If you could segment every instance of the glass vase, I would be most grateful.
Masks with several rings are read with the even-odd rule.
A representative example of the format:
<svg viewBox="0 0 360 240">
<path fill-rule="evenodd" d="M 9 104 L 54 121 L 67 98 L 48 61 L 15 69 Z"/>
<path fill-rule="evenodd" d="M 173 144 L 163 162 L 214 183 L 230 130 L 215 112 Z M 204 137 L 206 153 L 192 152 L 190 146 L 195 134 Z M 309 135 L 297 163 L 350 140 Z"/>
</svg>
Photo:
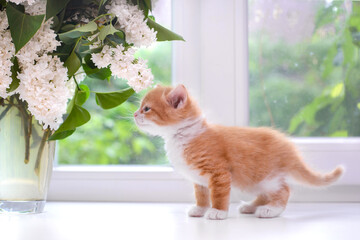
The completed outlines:
<svg viewBox="0 0 360 240">
<path fill-rule="evenodd" d="M 50 134 L 50 129 L 44 130 L 27 110 L 26 104 L 15 95 L 6 99 L 0 99 L 0 213 L 39 213 L 43 211 L 45 205 L 55 152 L 55 141 L 47 141 Z"/>
</svg>

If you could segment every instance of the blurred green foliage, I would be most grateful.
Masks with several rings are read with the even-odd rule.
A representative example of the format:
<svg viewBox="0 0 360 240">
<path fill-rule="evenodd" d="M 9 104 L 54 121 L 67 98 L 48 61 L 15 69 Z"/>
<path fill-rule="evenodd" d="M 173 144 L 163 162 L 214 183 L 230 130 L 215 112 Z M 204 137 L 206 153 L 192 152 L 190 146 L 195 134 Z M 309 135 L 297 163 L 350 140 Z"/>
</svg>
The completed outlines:
<svg viewBox="0 0 360 240">
<path fill-rule="evenodd" d="M 263 32 L 257 32 L 251 35 L 249 42 L 250 59 L 249 63 L 250 79 L 250 124 L 254 126 L 266 125 L 275 127 L 296 136 L 328 136 L 335 137 L 360 136 L 360 111 L 359 107 L 360 99 L 360 64 L 359 60 L 360 34 L 360 3 L 353 1 L 351 14 L 346 14 L 342 1 L 333 1 L 327 7 L 324 1 L 317 11 L 314 34 L 310 39 L 294 44 L 290 44 L 285 41 L 271 41 L 270 37 Z M 334 34 L 324 37 L 324 31 L 330 26 L 334 30 Z"/>
</svg>

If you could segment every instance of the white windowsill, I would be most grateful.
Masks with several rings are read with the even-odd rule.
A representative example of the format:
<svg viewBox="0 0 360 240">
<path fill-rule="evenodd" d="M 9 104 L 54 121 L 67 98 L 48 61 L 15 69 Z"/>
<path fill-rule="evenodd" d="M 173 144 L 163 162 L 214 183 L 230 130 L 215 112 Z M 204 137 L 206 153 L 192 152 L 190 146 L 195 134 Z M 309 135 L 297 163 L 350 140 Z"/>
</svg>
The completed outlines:
<svg viewBox="0 0 360 240">
<path fill-rule="evenodd" d="M 228 219 L 215 221 L 202 218 L 191 218 L 186 216 L 186 211 L 190 204 L 174 204 L 164 203 L 160 204 L 148 203 L 113 203 L 63 202 L 48 202 L 44 213 L 33 215 L 10 215 L 0 214 L 1 239 L 35 239 L 58 240 L 75 240 L 82 239 L 93 240 L 104 239 L 109 240 L 126 239 L 139 240 L 146 239 L 167 240 L 230 239 L 316 239 L 320 240 L 345 239 L 355 239 L 358 234 L 357 228 L 360 223 L 360 203 L 312 203 L 308 204 L 290 203 L 287 208 L 280 217 L 272 219 L 259 219 L 251 215 L 239 215 L 236 209 L 236 205 L 231 205 Z"/>
</svg>

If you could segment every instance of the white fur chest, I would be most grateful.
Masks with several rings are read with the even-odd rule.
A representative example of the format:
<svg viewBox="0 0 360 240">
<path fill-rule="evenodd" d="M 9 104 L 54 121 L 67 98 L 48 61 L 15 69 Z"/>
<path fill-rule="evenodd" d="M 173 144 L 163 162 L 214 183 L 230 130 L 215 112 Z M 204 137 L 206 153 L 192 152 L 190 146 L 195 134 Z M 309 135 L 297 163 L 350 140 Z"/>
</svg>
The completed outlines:
<svg viewBox="0 0 360 240">
<path fill-rule="evenodd" d="M 176 141 L 168 141 L 165 145 L 166 152 L 170 162 L 174 169 L 181 174 L 188 180 L 200 185 L 207 186 L 208 182 L 207 178 L 203 176 L 200 175 L 200 171 L 191 167 L 191 165 L 187 164 L 185 158 L 184 160 L 183 154 L 184 148 L 185 146 L 175 142 Z"/>
<path fill-rule="evenodd" d="M 204 130 L 201 122 L 195 122 L 195 123 L 183 128 L 179 128 L 177 132 L 170 137 L 165 138 L 165 149 L 170 162 L 174 169 L 181 174 L 187 179 L 195 183 L 200 185 L 207 186 L 208 184 L 208 178 L 205 176 L 201 176 L 199 170 L 194 168 L 185 161 L 183 154 L 184 154 L 184 150 L 187 144 L 195 137 L 202 133 Z"/>
</svg>

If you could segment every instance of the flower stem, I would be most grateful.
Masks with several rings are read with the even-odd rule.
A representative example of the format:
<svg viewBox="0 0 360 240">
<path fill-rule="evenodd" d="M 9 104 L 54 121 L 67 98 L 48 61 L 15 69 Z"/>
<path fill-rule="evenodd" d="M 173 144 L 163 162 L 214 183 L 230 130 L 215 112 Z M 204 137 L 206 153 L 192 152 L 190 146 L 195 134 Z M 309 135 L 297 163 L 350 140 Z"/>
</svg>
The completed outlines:
<svg viewBox="0 0 360 240">
<path fill-rule="evenodd" d="M 37 157 L 34 170 L 37 176 L 39 176 L 40 172 L 40 166 L 43 150 L 45 146 L 45 144 L 51 132 L 49 128 L 47 128 L 44 132 L 38 151 Z"/>
<path fill-rule="evenodd" d="M 30 141 L 32 129 L 32 116 L 29 114 L 27 112 L 25 103 L 20 100 L 18 95 L 17 95 L 9 97 L 11 98 L 9 99 L 11 100 L 5 99 L 9 104 L 9 108 L 12 106 L 17 107 L 19 111 L 22 118 L 24 130 L 25 150 L 25 154 L 24 163 L 27 164 L 29 163 L 30 155 Z M 1 114 L 0 120 L 5 115 L 8 110 L 4 109 L 6 110 Z M 15 103 L 14 98 L 17 100 L 17 104 Z"/>
<path fill-rule="evenodd" d="M 0 120 L 3 119 L 12 106 L 10 105 L 9 104 L 7 108 L 5 108 L 5 110 L 1 113 L 0 117 Z"/>
<path fill-rule="evenodd" d="M 27 107 L 22 104 L 19 106 L 17 106 L 23 118 L 24 129 L 25 147 L 25 156 L 24 163 L 27 164 L 29 163 L 30 157 L 30 143 L 32 123 L 32 116 L 27 113 L 26 108 Z M 20 103 L 20 101 L 18 98 L 18 103 Z"/>
<path fill-rule="evenodd" d="M 80 88 L 78 83 L 75 77 L 75 74 L 73 77 L 74 81 L 76 84 L 78 91 L 79 91 L 83 90 Z"/>
</svg>

